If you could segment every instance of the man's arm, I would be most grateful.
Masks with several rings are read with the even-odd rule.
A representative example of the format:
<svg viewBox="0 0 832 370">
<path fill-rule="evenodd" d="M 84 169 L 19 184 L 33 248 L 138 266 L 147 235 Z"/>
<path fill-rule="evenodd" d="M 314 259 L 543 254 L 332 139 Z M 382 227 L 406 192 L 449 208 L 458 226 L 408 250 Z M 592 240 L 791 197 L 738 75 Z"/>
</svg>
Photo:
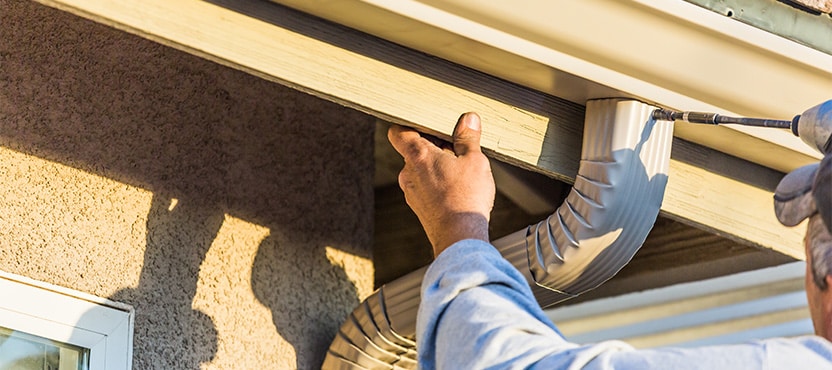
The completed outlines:
<svg viewBox="0 0 832 370">
<path fill-rule="evenodd" d="M 480 147 L 481 125 L 479 115 L 467 113 L 460 117 L 455 128 L 451 146 L 423 136 L 414 130 L 394 125 L 389 129 L 388 138 L 396 150 L 404 157 L 405 165 L 399 176 L 399 182 L 408 203 L 423 225 L 437 257 L 425 276 L 417 325 L 420 366 L 424 369 L 440 368 L 527 367 L 539 362 L 542 358 L 556 353 L 564 354 L 563 361 L 571 361 L 570 350 L 579 347 L 565 341 L 537 304 L 524 278 L 488 242 L 488 223 L 494 199 L 495 187 L 489 164 Z M 596 347 L 602 349 L 630 348 L 621 342 L 611 342 Z"/>
<path fill-rule="evenodd" d="M 469 113 L 460 117 L 455 128 L 452 148 L 422 136 L 417 131 L 397 126 L 391 127 L 388 136 L 394 147 L 405 158 L 405 166 L 398 178 L 408 203 L 417 215 L 433 246 L 436 259 L 427 272 L 422 285 L 422 300 L 417 318 L 417 336 L 420 366 L 424 369 L 443 368 L 454 369 L 487 368 L 596 369 L 692 369 L 696 368 L 723 369 L 798 368 L 828 368 L 832 354 L 828 342 L 812 337 L 793 340 L 773 340 L 744 345 L 683 349 L 634 350 L 629 345 L 617 341 L 581 346 L 566 341 L 544 314 L 535 300 L 523 276 L 488 243 L 488 222 L 494 198 L 495 188 L 488 161 L 480 150 L 480 121 L 477 115 Z"/>
<path fill-rule="evenodd" d="M 423 369 L 444 368 L 527 368 L 554 354 L 560 353 L 567 354 L 579 346 L 566 341 L 538 306 L 524 278 L 488 243 L 469 239 L 457 243 L 440 255 L 425 275 L 422 290 L 422 301 L 417 319 L 417 334 L 420 364 Z M 614 349 L 618 346 L 629 349 L 624 343 L 608 343 L 605 348 Z"/>
<path fill-rule="evenodd" d="M 767 340 L 737 345 L 694 348 L 667 348 L 636 350 L 621 341 L 609 341 L 593 344 L 579 345 L 566 341 L 536 303 L 524 278 L 490 244 L 475 240 L 464 240 L 453 245 L 440 255 L 426 273 L 422 288 L 422 301 L 417 319 L 417 335 L 420 365 L 422 369 L 573 369 L 596 370 L 619 369 L 677 369 L 831 369 L 832 350 L 828 342 L 818 337 Z"/>
</svg>

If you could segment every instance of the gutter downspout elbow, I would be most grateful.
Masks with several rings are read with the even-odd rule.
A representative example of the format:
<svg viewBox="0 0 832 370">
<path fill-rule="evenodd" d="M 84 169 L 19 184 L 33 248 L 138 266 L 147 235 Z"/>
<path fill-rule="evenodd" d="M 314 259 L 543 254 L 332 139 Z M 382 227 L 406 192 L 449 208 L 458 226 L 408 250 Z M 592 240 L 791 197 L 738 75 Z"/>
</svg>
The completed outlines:
<svg viewBox="0 0 832 370">
<path fill-rule="evenodd" d="M 514 253 L 503 253 L 518 269 L 529 272 L 528 278 L 540 306 L 547 307 L 595 288 L 612 277 L 629 262 L 644 242 L 654 224 L 660 210 L 667 182 L 673 126 L 671 121 L 654 121 L 651 115 L 655 107 L 634 100 L 604 99 L 587 102 L 581 161 L 574 185 L 563 204 L 549 218 L 528 227 L 523 245 L 528 259 L 524 262 L 516 251 L 518 234 L 493 242 Z"/>
<path fill-rule="evenodd" d="M 615 99 L 587 101 L 581 161 L 575 183 L 565 201 L 552 215 L 538 223 L 492 242 L 505 258 L 525 275 L 541 307 L 547 307 L 595 288 L 612 277 L 628 263 L 643 243 L 658 216 L 667 182 L 673 127 L 670 121 L 654 121 L 651 114 L 656 107 L 633 100 Z M 323 369 L 416 369 L 415 325 L 422 279 L 427 268 L 422 268 L 383 286 L 364 301 L 345 321 L 326 355 Z"/>
</svg>

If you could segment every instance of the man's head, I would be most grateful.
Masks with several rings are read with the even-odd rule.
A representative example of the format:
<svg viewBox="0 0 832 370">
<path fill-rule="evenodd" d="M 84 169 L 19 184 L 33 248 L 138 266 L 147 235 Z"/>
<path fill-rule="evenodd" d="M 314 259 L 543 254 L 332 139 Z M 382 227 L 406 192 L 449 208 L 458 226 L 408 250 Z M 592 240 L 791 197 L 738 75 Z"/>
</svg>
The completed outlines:
<svg viewBox="0 0 832 370">
<path fill-rule="evenodd" d="M 778 220 L 786 226 L 794 226 L 809 218 L 804 242 L 807 258 L 805 287 L 816 334 L 832 340 L 832 267 L 832 155 L 827 155 L 820 163 L 802 167 L 793 171 L 782 179 L 775 192 L 775 209 Z"/>
</svg>

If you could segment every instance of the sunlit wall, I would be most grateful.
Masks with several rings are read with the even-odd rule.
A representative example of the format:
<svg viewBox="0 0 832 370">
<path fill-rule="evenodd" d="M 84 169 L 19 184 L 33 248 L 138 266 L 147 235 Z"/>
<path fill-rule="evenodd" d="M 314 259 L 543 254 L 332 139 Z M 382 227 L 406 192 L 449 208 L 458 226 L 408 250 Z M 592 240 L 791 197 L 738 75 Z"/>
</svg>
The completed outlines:
<svg viewBox="0 0 832 370">
<path fill-rule="evenodd" d="M 135 306 L 134 369 L 282 369 L 319 367 L 324 353 L 342 320 L 372 290 L 373 274 L 370 252 L 372 233 L 372 119 L 366 115 L 89 21 L 29 1 L 0 0 L 0 269 Z"/>
</svg>

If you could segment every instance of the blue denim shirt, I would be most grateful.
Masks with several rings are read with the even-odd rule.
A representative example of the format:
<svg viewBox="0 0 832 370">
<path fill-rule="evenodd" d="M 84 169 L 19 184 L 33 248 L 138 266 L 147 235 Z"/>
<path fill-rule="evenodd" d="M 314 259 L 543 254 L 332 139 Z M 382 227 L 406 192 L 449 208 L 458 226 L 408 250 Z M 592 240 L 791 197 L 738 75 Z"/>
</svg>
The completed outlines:
<svg viewBox="0 0 832 370">
<path fill-rule="evenodd" d="M 534 298 L 523 276 L 488 243 L 475 240 L 465 240 L 455 244 L 443 252 L 428 269 L 422 285 L 422 299 L 417 319 L 417 336 L 420 368 L 426 369 L 694 369 L 832 369 L 832 344 L 820 337 L 810 336 L 789 339 L 781 338 L 750 342 L 745 344 L 691 348 L 665 348 L 637 350 L 622 341 L 608 341 L 595 344 L 580 345 L 568 342 L 545 315 Z"/>
</svg>

